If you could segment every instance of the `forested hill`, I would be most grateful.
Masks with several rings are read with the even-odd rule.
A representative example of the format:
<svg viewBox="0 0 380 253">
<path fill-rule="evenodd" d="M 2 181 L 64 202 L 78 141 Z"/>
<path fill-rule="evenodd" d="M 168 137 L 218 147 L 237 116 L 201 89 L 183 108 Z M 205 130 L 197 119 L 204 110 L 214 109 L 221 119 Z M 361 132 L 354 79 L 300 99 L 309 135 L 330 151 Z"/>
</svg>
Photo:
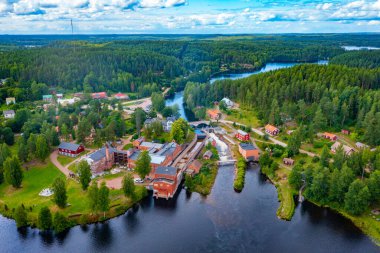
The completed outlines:
<svg viewBox="0 0 380 253">
<path fill-rule="evenodd" d="M 379 68 L 380 66 L 380 50 L 360 50 L 358 51 L 351 51 L 337 56 L 331 59 L 330 63 L 332 64 L 336 64 L 345 65 L 350 67 L 371 68 Z"/>
<path fill-rule="evenodd" d="M 371 69 L 349 68 L 344 66 L 332 65 L 322 66 L 314 64 L 307 64 L 271 72 L 255 75 L 248 78 L 233 81 L 229 80 L 219 81 L 212 84 L 188 84 L 185 90 L 185 101 L 190 108 L 194 109 L 198 106 L 210 106 L 214 101 L 218 101 L 226 96 L 240 103 L 242 107 L 251 108 L 258 112 L 258 116 L 264 122 L 272 122 L 278 125 L 288 119 L 294 119 L 305 124 L 313 124 L 313 128 L 320 130 L 331 128 L 339 129 L 347 125 L 355 126 L 365 131 L 363 138 L 372 145 L 380 145 L 380 69 Z"/>
<path fill-rule="evenodd" d="M 275 61 L 280 62 L 312 62 L 322 59 L 326 59 L 344 52 L 339 46 L 312 40 L 305 40 L 295 37 L 284 40 L 271 38 L 256 40 L 247 39 L 243 40 L 231 38 L 218 40 L 136 40 L 111 41 L 98 43 L 85 41 L 54 41 L 47 45 L 39 47 L 0 52 L 0 79 L 9 78 L 7 87 L 1 88 L 1 98 L 14 95 L 18 101 L 33 99 L 31 88 L 32 82 L 43 83 L 47 87 L 56 87 L 64 90 L 81 91 L 105 91 L 139 92 L 141 96 L 146 96 L 163 86 L 172 86 L 183 89 L 187 81 L 206 82 L 212 74 L 221 71 L 241 71 L 257 69 L 263 66 L 267 62 Z"/>
</svg>

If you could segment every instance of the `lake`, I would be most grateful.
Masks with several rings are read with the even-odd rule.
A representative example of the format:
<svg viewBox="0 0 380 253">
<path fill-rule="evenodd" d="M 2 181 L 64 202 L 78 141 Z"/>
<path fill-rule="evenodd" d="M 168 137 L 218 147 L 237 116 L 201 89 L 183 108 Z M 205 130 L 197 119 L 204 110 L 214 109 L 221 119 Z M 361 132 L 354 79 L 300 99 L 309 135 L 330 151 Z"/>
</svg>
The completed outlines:
<svg viewBox="0 0 380 253">
<path fill-rule="evenodd" d="M 231 73 L 221 74 L 210 79 L 211 84 L 219 80 L 229 79 L 234 80 L 248 77 L 252 75 L 266 72 L 279 69 L 292 67 L 302 63 L 267 63 L 264 67 L 259 70 L 251 72 L 241 73 Z M 179 91 L 181 92 L 176 92 L 174 96 L 170 98 L 166 99 L 166 106 L 171 106 L 175 104 L 179 106 L 179 112 L 181 117 L 187 120 L 189 120 L 189 116 L 191 118 L 193 117 L 188 114 L 190 113 L 186 111 L 184 107 L 184 102 L 183 91 Z M 321 60 L 317 62 L 315 63 L 317 64 L 324 65 L 328 64 L 328 60 Z"/>
<path fill-rule="evenodd" d="M 275 216 L 278 204 L 276 188 L 261 174 L 258 167 L 251 167 L 247 170 L 245 187 L 241 193 L 236 193 L 233 188 L 234 167 L 220 167 L 212 193 L 207 198 L 195 193 L 191 194 L 181 189 L 175 199 L 169 201 L 163 200 L 155 200 L 151 197 L 146 198 L 134 208 L 129 210 L 126 214 L 103 223 L 95 224 L 82 227 L 78 226 L 73 228 L 63 235 L 41 234 L 38 230 L 29 228 L 23 234 L 17 231 L 13 220 L 0 218 L 0 232 L 1 252 L 147 252 L 179 252 L 183 253 L 206 252 L 321 252 L 367 253 L 379 252 L 379 248 L 367 237 L 349 221 L 337 214 L 327 209 L 318 207 L 307 202 L 297 205 L 292 221 L 282 221 Z"/>
<path fill-rule="evenodd" d="M 376 47 L 360 46 L 343 46 L 341 47 L 347 51 L 351 51 L 366 50 L 379 50 L 380 48 Z"/>
</svg>

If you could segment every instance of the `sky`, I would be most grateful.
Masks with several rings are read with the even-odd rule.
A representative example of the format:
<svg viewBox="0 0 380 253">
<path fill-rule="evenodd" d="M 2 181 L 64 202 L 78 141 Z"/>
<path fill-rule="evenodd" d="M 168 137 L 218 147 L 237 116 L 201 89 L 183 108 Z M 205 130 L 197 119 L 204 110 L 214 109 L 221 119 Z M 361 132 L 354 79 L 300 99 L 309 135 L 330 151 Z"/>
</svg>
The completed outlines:
<svg viewBox="0 0 380 253">
<path fill-rule="evenodd" d="M 0 0 L 0 34 L 71 34 L 71 28 L 70 21 L 73 20 L 74 34 L 212 34 L 257 33 L 336 33 L 359 32 L 380 32 L 380 0 L 360 0 L 356 1 L 348 0 L 241 0 Z"/>
</svg>

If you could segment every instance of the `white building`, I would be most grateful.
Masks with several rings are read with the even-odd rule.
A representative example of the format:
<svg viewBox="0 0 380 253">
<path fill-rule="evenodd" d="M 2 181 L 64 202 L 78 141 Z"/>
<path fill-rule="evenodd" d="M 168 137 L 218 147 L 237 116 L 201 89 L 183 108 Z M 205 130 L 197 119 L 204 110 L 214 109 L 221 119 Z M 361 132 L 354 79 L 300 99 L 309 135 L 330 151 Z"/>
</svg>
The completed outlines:
<svg viewBox="0 0 380 253">
<path fill-rule="evenodd" d="M 226 97 L 222 99 L 221 102 L 224 102 L 228 108 L 232 108 L 234 106 L 234 102 L 229 99 L 229 98 Z"/>
<path fill-rule="evenodd" d="M 63 106 L 71 105 L 80 100 L 79 98 L 75 97 L 74 98 L 68 99 L 59 99 L 58 98 L 57 103 Z"/>
<path fill-rule="evenodd" d="M 15 117 L 15 111 L 13 110 L 7 110 L 3 111 L 3 114 L 6 119 L 10 119 Z"/>
<path fill-rule="evenodd" d="M 6 99 L 6 105 L 15 104 L 16 104 L 16 100 L 15 97 L 9 97 L 7 98 Z"/>
</svg>

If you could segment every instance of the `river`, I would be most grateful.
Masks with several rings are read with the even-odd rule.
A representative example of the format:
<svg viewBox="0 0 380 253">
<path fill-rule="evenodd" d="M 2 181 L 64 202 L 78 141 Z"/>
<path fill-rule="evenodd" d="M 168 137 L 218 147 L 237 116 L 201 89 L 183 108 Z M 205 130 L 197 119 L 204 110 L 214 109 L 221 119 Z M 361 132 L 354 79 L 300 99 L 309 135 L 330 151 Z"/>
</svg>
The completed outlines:
<svg viewBox="0 0 380 253">
<path fill-rule="evenodd" d="M 64 234 L 56 236 L 51 233 L 41 233 L 36 229 L 28 228 L 22 231 L 17 230 L 14 221 L 0 216 L 0 252 L 160 252 L 179 252 L 183 253 L 206 252 L 325 252 L 366 253 L 379 252 L 379 248 L 348 220 L 328 209 L 318 207 L 306 201 L 296 207 L 294 218 L 290 221 L 284 221 L 277 218 L 276 213 L 279 204 L 275 187 L 262 176 L 258 167 L 251 167 L 247 170 L 245 187 L 241 193 L 236 193 L 233 189 L 234 167 L 220 167 L 211 195 L 203 197 L 196 193 L 188 193 L 183 189 L 179 190 L 176 198 L 168 201 L 164 200 L 155 200 L 150 196 L 123 215 L 103 223 L 74 227 Z M 177 93 L 171 100 L 167 100 L 167 104 L 178 104 L 182 108 L 181 115 L 186 117 L 183 107 L 183 93 Z M 265 69 L 276 66 L 268 64 Z"/>
<path fill-rule="evenodd" d="M 71 229 L 65 234 L 58 237 L 51 234 L 40 234 L 38 230 L 29 228 L 23 233 L 17 232 L 14 221 L 0 217 L 0 252 L 121 252 L 179 252 L 183 253 L 206 252 L 342 252 L 368 253 L 379 252 L 379 248 L 367 237 L 349 221 L 337 214 L 327 209 L 317 207 L 307 202 L 298 205 L 292 221 L 284 221 L 276 218 L 276 211 L 278 204 L 276 188 L 263 177 L 257 167 L 252 167 L 247 170 L 245 187 L 241 193 L 236 193 L 233 188 L 234 167 L 220 167 L 212 193 L 206 198 L 195 193 L 189 194 L 182 188 L 176 198 L 170 201 L 147 198 L 134 208 L 129 210 L 126 214 L 103 223 L 95 224 L 82 227 L 78 226 Z"/>
<path fill-rule="evenodd" d="M 251 72 L 239 73 L 231 73 L 221 74 L 210 79 L 211 84 L 219 80 L 229 79 L 234 80 L 248 77 L 252 75 L 266 72 L 279 69 L 292 67 L 302 63 L 269 63 L 259 70 Z M 183 104 L 184 102 L 183 91 L 179 91 L 181 92 L 176 92 L 174 96 L 170 98 L 166 99 L 166 106 L 178 105 L 179 109 L 180 116 L 185 119 L 189 121 L 189 113 L 185 111 L 184 105 Z M 328 64 L 328 61 L 324 60 L 319 60 L 321 61 L 316 62 L 316 64 L 324 65 Z"/>
</svg>

